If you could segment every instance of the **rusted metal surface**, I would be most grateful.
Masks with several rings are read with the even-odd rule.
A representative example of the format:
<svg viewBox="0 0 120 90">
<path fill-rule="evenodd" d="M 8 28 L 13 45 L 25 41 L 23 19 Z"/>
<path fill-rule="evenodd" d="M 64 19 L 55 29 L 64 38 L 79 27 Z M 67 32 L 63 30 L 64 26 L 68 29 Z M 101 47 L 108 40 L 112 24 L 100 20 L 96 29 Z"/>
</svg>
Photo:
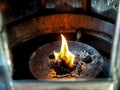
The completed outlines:
<svg viewBox="0 0 120 90">
<path fill-rule="evenodd" d="M 77 28 L 84 28 L 86 33 L 89 34 L 99 36 L 101 38 L 112 42 L 112 38 L 114 34 L 114 30 L 115 28 L 114 24 L 112 24 L 108 22 L 95 18 L 94 18 L 90 16 L 81 15 L 73 14 L 56 14 L 54 15 L 50 15 L 46 16 L 38 17 L 32 19 L 16 25 L 12 27 L 8 28 L 8 34 L 10 43 L 10 47 L 13 47 L 19 44 L 28 40 L 37 36 L 46 34 L 55 33 L 75 33 Z"/>
<path fill-rule="evenodd" d="M 32 14 L 35 14 L 37 12 L 43 13 L 41 12 L 44 11 L 46 12 L 46 9 L 49 8 L 55 9 L 58 8 L 63 8 L 67 7 L 72 8 L 77 8 L 81 9 L 81 7 L 83 8 L 86 13 L 88 10 L 92 13 L 93 12 L 100 14 L 103 16 L 108 17 L 111 19 L 115 20 L 117 14 L 118 6 L 118 1 L 120 0 L 16 0 L 18 1 L 14 0 L 4 0 L 0 1 L 0 6 L 2 9 L 4 13 L 6 20 L 7 23 L 14 22 L 12 21 L 18 20 L 22 18 L 26 17 Z M 79 12 L 81 13 L 83 11 L 79 10 L 76 12 L 80 13 Z M 67 10 L 65 9 L 63 10 L 61 10 L 66 12 Z M 87 2 L 92 2 L 90 3 L 85 3 Z M 87 7 L 89 6 L 89 8 L 86 8 Z M 55 11 L 57 12 L 60 10 Z M 68 11 L 70 12 L 71 12 L 73 11 Z"/>
<path fill-rule="evenodd" d="M 86 12 L 87 8 L 87 0 L 82 0 L 82 7 Z"/>
<path fill-rule="evenodd" d="M 80 73 L 79 76 L 80 77 L 75 77 L 75 79 L 86 78 L 90 78 L 88 79 L 95 78 L 96 74 L 97 76 L 101 70 L 102 70 L 104 61 L 103 61 L 102 57 L 97 50 L 96 50 L 92 47 L 91 46 L 78 42 L 70 41 L 68 42 L 69 48 L 69 49 L 78 59 L 77 55 L 78 56 L 81 58 L 85 58 L 89 53 L 89 57 L 90 56 L 92 60 L 91 62 L 87 63 L 83 60 L 80 60 L 79 58 L 79 63 L 81 64 L 81 68 L 82 68 Z M 48 79 L 52 80 L 55 78 L 51 75 L 49 75 L 51 72 L 51 70 L 49 66 L 51 60 L 55 60 L 54 59 L 50 59 L 49 56 L 50 55 L 55 51 L 59 52 L 60 48 L 60 42 L 52 42 L 54 43 L 50 43 L 38 48 L 32 55 L 29 62 L 29 66 L 32 73 L 37 79 L 42 80 L 40 79 L 48 80 Z M 77 72 L 77 71 L 78 70 L 74 71 Z M 77 73 L 76 75 L 78 75 Z"/>
</svg>

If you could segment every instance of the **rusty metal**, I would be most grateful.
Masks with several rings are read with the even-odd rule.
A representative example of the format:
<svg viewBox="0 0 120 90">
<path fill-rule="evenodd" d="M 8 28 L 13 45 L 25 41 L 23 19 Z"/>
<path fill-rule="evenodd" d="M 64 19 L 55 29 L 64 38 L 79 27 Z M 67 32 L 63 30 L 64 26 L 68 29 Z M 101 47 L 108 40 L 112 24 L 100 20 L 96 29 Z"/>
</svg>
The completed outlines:
<svg viewBox="0 0 120 90">
<path fill-rule="evenodd" d="M 112 60 L 113 61 L 112 64 L 111 70 L 113 70 L 112 74 L 114 78 L 110 78 L 106 80 L 106 79 L 90 81 L 88 79 L 86 82 L 86 80 L 82 82 L 80 81 L 73 81 L 72 83 L 70 82 L 58 82 L 60 81 L 54 82 L 50 82 L 52 81 L 46 82 L 39 82 L 30 80 L 28 81 L 25 80 L 21 81 L 13 81 L 14 83 L 15 90 L 25 90 L 27 89 L 34 90 L 32 89 L 37 90 L 41 90 L 39 89 L 44 90 L 49 89 L 56 90 L 60 90 L 67 89 L 72 90 L 70 89 L 77 90 L 75 89 L 80 90 L 80 89 L 82 90 L 86 89 L 87 90 L 98 90 L 96 89 L 103 90 L 120 90 L 118 89 L 119 83 L 118 72 L 120 64 L 119 61 L 120 61 L 119 58 L 119 50 L 120 52 L 119 47 L 120 43 L 119 42 L 119 19 L 120 15 L 118 15 L 118 19 L 117 26 L 115 32 L 116 30 L 115 36 L 115 40 L 113 41 L 115 41 L 113 45 Z M 100 1 L 102 0 L 98 0 Z M 29 26 L 29 23 L 28 24 Z M 113 34 L 112 35 L 113 37 Z M 16 39 L 17 41 L 17 38 Z"/>
<path fill-rule="evenodd" d="M 35 37 L 47 34 L 56 33 L 75 33 L 76 31 L 76 29 L 83 28 L 84 28 L 85 32 L 86 33 L 90 35 L 95 36 L 112 43 L 112 39 L 115 28 L 115 25 L 111 23 L 95 18 L 90 16 L 74 14 L 54 14 L 56 15 L 51 15 L 47 16 L 37 17 L 32 19 L 16 25 L 17 26 L 15 26 L 8 28 L 8 33 L 10 45 L 10 47 L 15 47 L 17 45 Z"/>
<path fill-rule="evenodd" d="M 95 78 L 96 74 L 97 76 L 101 70 L 102 70 L 104 61 L 103 61 L 102 57 L 99 52 L 92 47 L 88 45 L 78 42 L 73 41 L 69 41 L 68 43 L 70 51 L 77 57 L 78 55 L 80 58 L 84 58 L 87 57 L 88 54 L 91 58 L 92 60 L 92 62 L 86 63 L 84 61 L 80 60 L 79 63 L 83 65 L 80 66 L 83 67 L 81 74 L 80 72 L 80 77 L 78 78 Z M 54 51 L 58 52 L 60 49 L 60 42 L 52 42 L 54 43 L 50 43 L 38 48 L 32 55 L 29 62 L 29 66 L 32 73 L 37 79 L 46 79 L 44 80 L 51 79 L 52 81 L 53 77 L 52 76 L 48 76 L 48 75 L 51 71 L 49 66 L 51 58 L 50 60 L 49 55 L 53 54 L 53 50 Z"/>
<path fill-rule="evenodd" d="M 87 0 L 82 0 L 82 7 L 86 12 L 87 8 Z"/>
</svg>

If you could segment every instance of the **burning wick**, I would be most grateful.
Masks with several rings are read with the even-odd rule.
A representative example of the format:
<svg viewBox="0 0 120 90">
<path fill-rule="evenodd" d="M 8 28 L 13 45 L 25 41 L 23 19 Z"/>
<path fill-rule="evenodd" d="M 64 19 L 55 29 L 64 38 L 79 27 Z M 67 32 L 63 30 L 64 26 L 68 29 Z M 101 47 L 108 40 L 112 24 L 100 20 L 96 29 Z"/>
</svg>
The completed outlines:
<svg viewBox="0 0 120 90">
<path fill-rule="evenodd" d="M 54 51 L 55 59 L 55 60 L 60 61 L 58 60 L 63 60 L 69 68 L 73 68 L 74 64 L 74 61 L 75 55 L 74 55 L 69 51 L 68 47 L 67 42 L 64 36 L 61 34 L 62 39 L 62 43 L 60 52 L 58 53 Z"/>
</svg>

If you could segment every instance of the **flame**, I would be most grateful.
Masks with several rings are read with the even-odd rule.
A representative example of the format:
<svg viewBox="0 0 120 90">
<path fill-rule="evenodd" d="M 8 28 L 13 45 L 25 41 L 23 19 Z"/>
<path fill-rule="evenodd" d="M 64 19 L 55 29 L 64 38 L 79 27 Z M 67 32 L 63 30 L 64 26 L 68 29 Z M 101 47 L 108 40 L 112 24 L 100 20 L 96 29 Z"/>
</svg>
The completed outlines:
<svg viewBox="0 0 120 90">
<path fill-rule="evenodd" d="M 74 60 L 75 56 L 69 51 L 68 47 L 67 42 L 64 36 L 61 34 L 62 39 L 62 43 L 60 52 L 58 53 L 57 54 L 54 50 L 55 60 L 59 60 L 57 61 L 62 60 L 67 64 L 65 65 L 68 65 L 71 69 L 74 65 Z"/>
</svg>

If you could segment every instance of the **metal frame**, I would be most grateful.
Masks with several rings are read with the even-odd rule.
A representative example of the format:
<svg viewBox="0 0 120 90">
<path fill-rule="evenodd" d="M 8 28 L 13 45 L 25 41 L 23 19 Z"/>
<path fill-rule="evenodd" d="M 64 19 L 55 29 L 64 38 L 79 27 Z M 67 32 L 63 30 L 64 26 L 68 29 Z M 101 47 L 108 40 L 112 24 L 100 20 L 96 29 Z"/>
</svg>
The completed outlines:
<svg viewBox="0 0 120 90">
<path fill-rule="evenodd" d="M 87 80 L 80 80 L 64 81 L 66 80 L 62 81 L 41 81 L 27 80 L 16 81 L 12 82 L 14 83 L 14 86 L 15 90 L 27 90 L 25 89 L 34 90 L 40 90 L 38 89 L 47 90 L 51 89 L 54 90 L 61 90 L 65 89 L 72 90 L 119 90 L 119 77 L 118 75 L 120 63 L 119 59 L 120 55 L 119 56 L 120 52 L 120 41 L 119 43 L 120 35 L 120 18 L 119 20 L 120 16 L 120 6 L 119 4 L 119 8 L 118 15 L 116 25 L 115 36 L 113 44 L 112 53 L 111 52 L 112 56 L 111 59 L 112 59 L 110 71 L 110 76 L 112 77 L 107 79 L 103 79 Z"/>
<path fill-rule="evenodd" d="M 3 19 L 1 10 L 0 13 L 0 69 L 1 67 L 0 79 L 2 79 L 1 82 L 2 80 L 1 84 L 2 82 L 3 86 L 2 88 L 1 86 L 2 90 L 6 89 L 7 90 L 12 90 L 13 89 L 13 85 L 11 77 L 12 73 L 12 63 L 10 59 L 10 55 L 9 51 L 7 38 L 6 31 Z"/>
<path fill-rule="evenodd" d="M 66 90 L 64 89 L 73 90 L 118 90 L 119 86 L 119 79 L 120 77 L 118 71 L 119 73 L 120 59 L 119 61 L 120 55 L 120 41 L 119 43 L 120 37 L 120 4 L 119 6 L 118 15 L 117 19 L 116 26 L 115 36 L 113 44 L 112 53 L 111 52 L 112 56 L 111 59 L 112 59 L 110 72 L 111 78 L 105 79 L 86 80 L 68 80 L 58 81 L 60 80 L 54 81 L 44 81 L 26 80 L 19 80 L 21 81 L 15 80 L 12 81 L 12 80 L 10 76 L 12 66 L 10 60 L 10 56 L 9 51 L 8 44 L 6 36 L 6 32 L 3 23 L 1 12 L 0 13 L 0 59 L 1 64 L 4 68 L 4 74 L 5 72 L 3 79 L 4 77 L 5 83 L 4 81 L 5 86 L 9 87 L 6 89 L 9 90 L 27 90 L 25 89 L 32 90 L 50 90 Z"/>
</svg>

